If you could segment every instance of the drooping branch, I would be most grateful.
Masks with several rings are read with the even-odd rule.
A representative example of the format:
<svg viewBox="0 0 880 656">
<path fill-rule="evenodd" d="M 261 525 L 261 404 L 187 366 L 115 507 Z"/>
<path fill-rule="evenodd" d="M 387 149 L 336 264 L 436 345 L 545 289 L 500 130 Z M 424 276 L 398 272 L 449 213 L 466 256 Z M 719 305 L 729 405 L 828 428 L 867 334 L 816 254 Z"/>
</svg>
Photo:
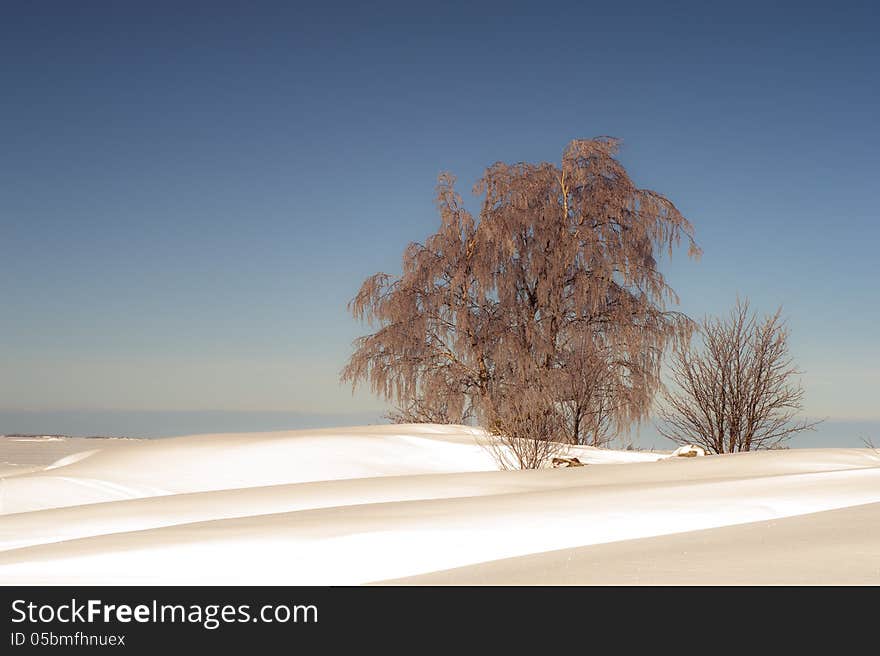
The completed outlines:
<svg viewBox="0 0 880 656">
<path fill-rule="evenodd" d="M 693 324 L 666 306 L 678 300 L 657 267 L 657 254 L 687 239 L 692 255 L 698 254 L 692 227 L 671 202 L 658 193 L 637 188 L 615 157 L 619 142 L 609 138 L 570 142 L 560 164 L 497 163 L 489 167 L 474 189 L 483 198 L 478 222 L 464 208 L 450 175 L 439 177 L 436 200 L 441 219 L 438 231 L 421 244 L 412 244 L 405 250 L 401 277 L 378 274 L 367 279 L 350 305 L 353 315 L 379 329 L 358 341 L 341 378 L 353 385 L 368 383 L 375 392 L 411 411 L 401 416 L 464 419 L 473 415 L 484 425 L 525 426 L 510 414 L 525 412 L 522 398 L 550 399 L 543 408 L 553 415 L 526 413 L 543 426 L 541 439 L 603 444 L 609 433 L 646 417 L 659 383 L 660 357 L 671 341 L 688 336 Z"/>
</svg>

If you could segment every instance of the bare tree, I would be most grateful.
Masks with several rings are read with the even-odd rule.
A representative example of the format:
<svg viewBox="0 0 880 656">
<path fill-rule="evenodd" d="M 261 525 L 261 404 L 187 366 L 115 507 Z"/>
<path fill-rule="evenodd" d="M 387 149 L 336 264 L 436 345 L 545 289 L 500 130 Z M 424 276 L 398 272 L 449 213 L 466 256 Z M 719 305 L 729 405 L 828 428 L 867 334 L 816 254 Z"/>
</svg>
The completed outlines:
<svg viewBox="0 0 880 656">
<path fill-rule="evenodd" d="M 795 417 L 802 409 L 803 390 L 795 378 L 800 372 L 795 367 L 789 354 L 788 340 L 789 332 L 781 318 L 781 308 L 760 320 L 749 311 L 749 303 L 739 299 L 727 318 L 704 318 L 700 328 L 701 345 L 695 347 L 687 340 L 680 341 L 674 349 L 671 367 L 672 388 L 667 388 L 662 395 L 659 433 L 678 443 L 696 443 L 717 454 L 780 447 L 797 432 L 814 428 L 820 422 L 796 421 Z"/>
<path fill-rule="evenodd" d="M 451 175 L 441 174 L 436 192 L 442 225 L 424 244 L 413 243 L 404 251 L 402 275 L 375 274 L 366 280 L 348 307 L 356 318 L 366 320 L 376 331 L 355 341 L 355 350 L 340 377 L 354 386 L 367 382 L 373 391 L 406 409 L 405 417 L 442 417 L 457 423 L 473 416 L 485 426 L 515 427 L 552 414 L 540 430 L 541 440 L 603 444 L 610 431 L 646 419 L 659 382 L 660 357 L 669 343 L 693 330 L 689 319 L 665 307 L 678 299 L 657 268 L 659 254 L 688 239 L 691 255 L 698 256 L 691 225 L 668 199 L 656 192 L 637 188 L 615 157 L 619 142 L 609 138 L 570 142 L 560 164 L 497 163 L 489 167 L 474 189 L 483 199 L 478 221 L 464 208 Z M 553 400 L 535 414 L 523 400 L 536 396 Z"/>
<path fill-rule="evenodd" d="M 539 388 L 529 387 L 521 390 L 516 394 L 505 396 L 500 405 L 492 406 L 491 413 L 494 418 L 488 428 L 491 438 L 484 442 L 484 446 L 491 452 L 502 469 L 538 469 L 566 450 L 567 444 L 559 439 L 564 433 L 564 419 L 551 395 Z M 488 403 L 498 403 L 493 399 Z"/>
</svg>

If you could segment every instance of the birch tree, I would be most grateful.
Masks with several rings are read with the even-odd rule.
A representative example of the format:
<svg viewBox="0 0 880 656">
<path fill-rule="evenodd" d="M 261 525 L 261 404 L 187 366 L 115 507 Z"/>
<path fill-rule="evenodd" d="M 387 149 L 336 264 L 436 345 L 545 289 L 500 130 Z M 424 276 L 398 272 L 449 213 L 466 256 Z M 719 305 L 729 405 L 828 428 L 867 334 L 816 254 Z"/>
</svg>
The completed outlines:
<svg viewBox="0 0 880 656">
<path fill-rule="evenodd" d="M 534 439 L 581 444 L 604 444 L 612 433 L 646 418 L 659 385 L 660 359 L 670 342 L 688 335 L 694 326 L 685 316 L 668 308 L 679 300 L 657 266 L 660 258 L 685 241 L 690 256 L 699 256 L 692 226 L 671 201 L 658 192 L 637 188 L 616 156 L 619 142 L 609 137 L 569 142 L 559 163 L 497 163 L 489 167 L 473 189 L 482 201 L 477 218 L 465 209 L 451 174 L 440 175 L 436 195 L 441 227 L 422 243 L 411 243 L 404 252 L 400 276 L 378 273 L 367 278 L 348 307 L 356 319 L 364 320 L 373 331 L 358 339 L 340 378 L 354 386 L 363 384 L 398 406 L 398 420 L 464 422 L 474 418 L 484 426 L 502 429 L 538 422 Z M 527 413 L 527 399 L 543 400 Z"/>
</svg>

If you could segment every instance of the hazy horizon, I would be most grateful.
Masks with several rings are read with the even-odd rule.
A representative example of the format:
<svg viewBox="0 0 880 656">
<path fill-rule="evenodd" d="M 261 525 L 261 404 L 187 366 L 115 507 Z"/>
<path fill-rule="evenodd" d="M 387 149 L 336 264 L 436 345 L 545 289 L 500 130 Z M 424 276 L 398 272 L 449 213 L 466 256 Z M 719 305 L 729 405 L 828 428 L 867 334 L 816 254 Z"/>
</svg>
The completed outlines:
<svg viewBox="0 0 880 656">
<path fill-rule="evenodd" d="M 0 410 L 0 435 L 18 434 L 153 438 L 216 433 L 243 433 L 328 428 L 389 423 L 383 412 L 309 413 L 278 411 L 257 412 L 212 410 L 178 411 L 74 410 L 46 412 Z M 814 430 L 796 434 L 787 445 L 792 448 L 833 447 L 863 447 L 867 439 L 880 448 L 880 420 L 859 420 L 827 419 Z M 622 435 L 613 442 L 612 448 L 625 447 L 629 442 L 639 448 L 665 450 L 674 446 L 670 441 L 659 435 L 652 424 L 648 423 L 628 434 Z"/>
</svg>

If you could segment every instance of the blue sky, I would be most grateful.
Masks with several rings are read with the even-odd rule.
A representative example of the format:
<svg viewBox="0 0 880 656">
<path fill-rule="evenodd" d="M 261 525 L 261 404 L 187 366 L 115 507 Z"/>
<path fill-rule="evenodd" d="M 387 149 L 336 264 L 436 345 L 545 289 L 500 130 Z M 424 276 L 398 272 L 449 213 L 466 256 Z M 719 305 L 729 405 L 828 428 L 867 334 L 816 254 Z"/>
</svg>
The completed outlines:
<svg viewBox="0 0 880 656">
<path fill-rule="evenodd" d="M 739 292 L 764 312 L 783 304 L 794 354 L 804 373 L 808 415 L 878 421 L 880 378 L 877 187 L 880 164 L 879 14 L 870 3 L 566 3 L 323 3 L 310 9 L 293 3 L 10 3 L 0 22 L 0 180 L 0 411 L 40 413 L 111 411 L 373 412 L 384 406 L 368 394 L 353 395 L 335 382 L 354 338 L 364 330 L 346 314 L 345 305 L 364 277 L 378 270 L 397 271 L 404 246 L 429 234 L 438 224 L 432 189 L 441 170 L 456 173 L 463 194 L 493 161 L 556 161 L 569 139 L 611 134 L 625 140 L 621 158 L 638 184 L 667 194 L 693 222 L 705 257 L 696 263 L 680 252 L 664 267 L 691 316 L 727 311 Z"/>
</svg>

